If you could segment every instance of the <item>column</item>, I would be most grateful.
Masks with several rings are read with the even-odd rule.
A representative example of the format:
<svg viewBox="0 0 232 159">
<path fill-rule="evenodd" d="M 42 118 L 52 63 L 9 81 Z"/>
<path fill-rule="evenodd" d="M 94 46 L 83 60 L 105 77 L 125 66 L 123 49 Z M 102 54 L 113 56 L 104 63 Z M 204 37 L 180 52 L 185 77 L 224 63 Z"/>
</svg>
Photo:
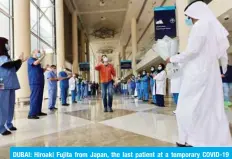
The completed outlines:
<svg viewBox="0 0 232 159">
<path fill-rule="evenodd" d="M 78 32 L 77 28 L 78 30 L 77 17 L 77 13 L 75 10 L 72 14 L 72 41 L 73 43 L 72 47 L 73 61 L 73 67 L 72 69 L 73 73 L 78 73 L 79 68 L 78 61 Z"/>
<path fill-rule="evenodd" d="M 185 23 L 185 17 L 186 19 L 184 12 L 184 10 L 188 4 L 188 0 L 176 0 L 177 14 L 177 32 L 179 39 L 179 50 L 180 52 L 184 51 L 185 47 L 186 48 L 188 40 L 189 32 L 190 29 L 189 28 Z"/>
<path fill-rule="evenodd" d="M 125 47 L 126 46 L 122 46 L 121 44 L 120 49 L 122 60 L 126 60 Z"/>
<path fill-rule="evenodd" d="M 86 62 L 86 54 L 85 56 L 86 50 L 85 37 L 84 30 L 82 30 L 81 33 L 81 45 L 82 49 L 80 50 L 82 50 L 81 55 L 81 60 L 82 62 Z"/>
<path fill-rule="evenodd" d="M 117 58 L 116 56 L 117 62 L 117 71 L 118 69 L 117 76 L 119 78 L 121 78 L 121 68 L 120 61 L 121 63 L 120 57 L 120 53 L 117 53 Z"/>
<path fill-rule="evenodd" d="M 132 67 L 133 73 L 136 77 L 137 75 L 136 66 L 136 62 L 137 46 L 137 23 L 136 18 L 133 17 L 131 21 L 131 34 L 132 50 Z"/>
<path fill-rule="evenodd" d="M 30 56 L 31 48 L 31 41 L 30 22 L 30 0 L 25 0 L 21 1 L 15 0 L 14 3 L 14 50 L 16 59 L 23 51 L 25 56 Z M 28 80 L 27 63 L 25 62 L 17 73 L 21 87 L 22 88 L 17 91 L 16 96 L 17 99 L 24 98 L 28 98 L 30 95 L 30 91 L 29 84 Z"/>
<path fill-rule="evenodd" d="M 55 6 L 56 8 L 56 38 L 57 60 L 57 68 L 59 72 L 65 64 L 65 53 L 64 36 L 64 1 L 62 0 L 56 0 Z"/>
</svg>

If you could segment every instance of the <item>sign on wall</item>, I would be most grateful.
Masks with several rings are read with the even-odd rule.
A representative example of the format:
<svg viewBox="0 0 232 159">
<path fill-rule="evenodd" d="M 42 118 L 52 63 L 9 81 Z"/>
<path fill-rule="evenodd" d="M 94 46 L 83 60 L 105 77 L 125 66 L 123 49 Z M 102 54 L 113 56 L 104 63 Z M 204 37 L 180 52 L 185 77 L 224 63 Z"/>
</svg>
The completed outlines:
<svg viewBox="0 0 232 159">
<path fill-rule="evenodd" d="M 124 61 L 120 61 L 121 69 L 131 69 L 132 68 L 132 64 L 131 60 L 122 60 Z"/>
<path fill-rule="evenodd" d="M 176 29 L 176 7 L 174 6 L 167 6 L 163 7 L 155 7 L 154 10 L 155 29 L 155 38 L 156 40 L 161 39 L 166 35 L 172 38 L 176 37 L 177 32 Z"/>
<path fill-rule="evenodd" d="M 86 62 L 84 63 L 79 63 L 80 72 L 81 71 L 89 71 L 90 69 L 90 64 Z"/>
</svg>

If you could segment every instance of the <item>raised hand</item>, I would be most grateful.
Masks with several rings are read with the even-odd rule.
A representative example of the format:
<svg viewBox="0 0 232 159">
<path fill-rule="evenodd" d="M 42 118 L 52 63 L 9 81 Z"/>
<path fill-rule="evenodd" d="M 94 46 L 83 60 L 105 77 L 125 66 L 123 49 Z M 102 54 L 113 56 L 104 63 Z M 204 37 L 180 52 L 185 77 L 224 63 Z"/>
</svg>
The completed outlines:
<svg viewBox="0 0 232 159">
<path fill-rule="evenodd" d="M 23 62 L 24 55 L 23 51 L 19 56 L 18 59 L 22 60 Z"/>
<path fill-rule="evenodd" d="M 27 61 L 29 57 L 28 56 L 24 58 L 24 56 L 22 60 L 21 58 L 22 62 L 23 62 Z"/>
</svg>

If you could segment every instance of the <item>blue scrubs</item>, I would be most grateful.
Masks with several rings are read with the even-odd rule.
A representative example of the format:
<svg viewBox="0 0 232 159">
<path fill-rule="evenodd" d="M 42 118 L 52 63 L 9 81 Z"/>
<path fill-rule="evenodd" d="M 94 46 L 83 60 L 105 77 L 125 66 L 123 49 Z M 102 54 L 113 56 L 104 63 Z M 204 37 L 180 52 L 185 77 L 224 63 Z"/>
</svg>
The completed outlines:
<svg viewBox="0 0 232 159">
<path fill-rule="evenodd" d="M 38 59 L 31 57 L 28 60 L 28 76 L 31 93 L 30 98 L 30 107 L 29 116 L 36 116 L 40 114 L 42 109 L 43 96 L 44 86 L 44 71 L 40 64 L 38 65 L 34 65 L 33 63 Z"/>
<path fill-rule="evenodd" d="M 148 77 L 150 78 L 150 88 L 152 94 L 153 92 L 153 88 L 155 84 L 155 81 L 152 76 Z M 153 101 L 153 103 L 156 103 L 156 99 L 155 95 L 152 95 Z"/>
<path fill-rule="evenodd" d="M 80 101 L 81 101 L 81 86 L 82 84 L 80 79 L 78 79 L 77 86 L 77 100 Z"/>
<path fill-rule="evenodd" d="M 148 89 L 149 85 L 148 87 L 149 83 L 149 78 L 146 74 L 145 76 L 143 76 L 141 80 L 142 82 L 142 89 L 141 93 L 143 93 L 141 95 L 144 101 L 148 101 L 149 99 L 149 93 Z"/>
<path fill-rule="evenodd" d="M 15 67 L 10 68 L 6 68 L 2 67 L 3 64 L 10 61 L 10 59 L 6 56 L 0 56 L 0 77 L 2 80 L 3 85 L 4 83 L 4 89 L 0 89 L 0 102 L 1 100 L 0 109 L 0 133 L 2 133 L 6 131 L 6 129 L 5 124 L 9 129 L 13 127 L 12 121 L 13 119 L 14 114 L 15 96 L 15 90 L 20 89 L 20 87 L 16 72 L 17 71 Z"/>
<path fill-rule="evenodd" d="M 51 78 L 57 78 L 57 76 L 55 72 L 51 71 L 49 71 L 47 75 L 48 83 L 48 99 L 49 97 L 48 101 L 49 100 L 48 104 L 48 108 L 50 109 L 54 109 L 56 104 L 57 92 L 57 81 L 53 80 L 48 80 Z"/>
<path fill-rule="evenodd" d="M 69 79 L 64 79 L 66 80 L 61 80 L 60 82 L 61 96 L 61 101 L 62 105 L 67 104 L 68 91 L 69 87 Z M 64 78 L 68 77 L 68 75 L 65 71 L 61 71 L 59 74 L 59 77 Z"/>
</svg>

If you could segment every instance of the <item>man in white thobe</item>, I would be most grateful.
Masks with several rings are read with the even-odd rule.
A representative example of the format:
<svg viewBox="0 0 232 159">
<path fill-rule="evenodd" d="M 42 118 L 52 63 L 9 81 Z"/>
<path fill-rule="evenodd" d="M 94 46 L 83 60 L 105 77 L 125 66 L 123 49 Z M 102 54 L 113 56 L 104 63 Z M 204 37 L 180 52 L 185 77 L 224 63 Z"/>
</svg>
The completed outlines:
<svg viewBox="0 0 232 159">
<path fill-rule="evenodd" d="M 192 26 L 191 32 L 188 41 L 187 49 L 179 55 L 176 55 L 167 60 L 167 62 L 178 63 L 184 63 L 182 81 L 176 114 L 179 137 L 178 146 L 185 146 L 189 145 L 194 146 L 231 146 L 232 142 L 229 128 L 229 124 L 225 113 L 223 99 L 223 90 L 219 64 L 220 59 L 224 74 L 226 72 L 227 64 L 228 63 L 227 50 L 229 48 L 229 44 L 227 36 L 229 35 L 227 31 L 216 18 L 206 4 L 200 1 L 191 3 L 186 9 L 185 14 L 187 18 L 185 23 Z"/>
</svg>

